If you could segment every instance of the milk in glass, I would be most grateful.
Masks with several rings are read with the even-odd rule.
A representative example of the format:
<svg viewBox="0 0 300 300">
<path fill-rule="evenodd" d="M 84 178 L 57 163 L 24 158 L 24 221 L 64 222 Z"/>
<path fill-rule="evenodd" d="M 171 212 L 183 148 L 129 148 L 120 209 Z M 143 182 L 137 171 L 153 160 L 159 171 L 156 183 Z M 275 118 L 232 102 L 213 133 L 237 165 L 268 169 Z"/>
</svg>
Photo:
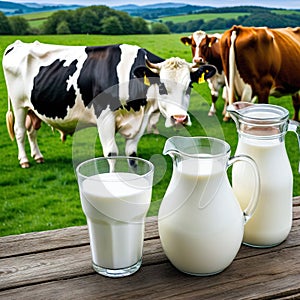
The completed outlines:
<svg viewBox="0 0 300 300">
<path fill-rule="evenodd" d="M 105 173 L 92 176 L 85 179 L 82 184 L 81 195 L 82 207 L 87 218 L 91 247 L 93 263 L 98 266 L 109 269 L 122 269 L 136 264 L 142 257 L 144 230 L 144 218 L 149 208 L 151 199 L 151 187 L 146 179 L 132 173 L 127 173 L 117 172 L 115 173 Z"/>
</svg>

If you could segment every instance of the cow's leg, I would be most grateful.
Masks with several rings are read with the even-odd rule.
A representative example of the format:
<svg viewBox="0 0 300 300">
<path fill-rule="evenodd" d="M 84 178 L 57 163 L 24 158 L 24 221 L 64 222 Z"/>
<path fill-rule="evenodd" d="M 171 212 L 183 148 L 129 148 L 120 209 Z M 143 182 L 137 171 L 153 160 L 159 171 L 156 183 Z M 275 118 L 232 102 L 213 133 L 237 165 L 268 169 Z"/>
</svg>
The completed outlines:
<svg viewBox="0 0 300 300">
<path fill-rule="evenodd" d="M 37 141 L 37 130 L 35 130 L 33 125 L 32 125 L 27 129 L 27 133 L 31 151 L 31 156 L 34 158 L 37 163 L 43 163 L 44 161 L 43 155 L 41 154 Z"/>
<path fill-rule="evenodd" d="M 29 161 L 26 154 L 25 149 L 25 138 L 26 134 L 25 119 L 27 114 L 27 110 L 21 107 L 20 108 L 16 108 L 14 109 L 15 117 L 15 121 L 14 128 L 18 149 L 18 156 L 19 162 L 22 168 L 28 168 L 29 166 Z"/>
<path fill-rule="evenodd" d="M 125 152 L 127 156 L 136 157 L 137 155 L 137 150 L 138 144 L 145 131 L 149 121 L 153 112 L 153 108 L 157 107 L 156 106 L 156 102 L 155 100 L 147 99 L 147 106 L 146 106 L 144 115 L 142 123 L 138 132 L 133 138 L 127 138 L 126 141 L 125 148 Z M 132 168 L 136 168 L 137 166 L 135 161 L 133 160 L 129 160 L 129 163 Z"/>
<path fill-rule="evenodd" d="M 218 98 L 218 96 L 212 95 L 212 103 L 209 111 L 208 116 L 214 116 L 216 112 L 216 102 Z"/>
<path fill-rule="evenodd" d="M 159 132 L 157 128 L 157 124 L 159 120 L 160 116 L 160 111 L 158 110 L 156 111 L 154 111 L 150 116 L 150 117 L 147 127 L 147 133 L 151 133 L 153 132 L 155 134 L 159 134 Z"/>
<path fill-rule="evenodd" d="M 208 113 L 208 116 L 214 116 L 216 112 L 216 102 L 218 98 L 219 92 L 217 78 L 217 76 L 214 76 L 214 77 L 207 79 L 207 81 L 209 88 L 211 92 L 212 100 L 212 104 Z"/>
<path fill-rule="evenodd" d="M 119 155 L 118 154 L 118 148 L 115 139 L 115 117 L 113 112 L 108 108 L 107 109 L 102 111 L 99 118 L 97 120 L 97 125 L 99 136 L 103 151 L 103 155 L 106 157 Z M 111 160 L 110 161 L 110 171 L 113 172 L 114 170 L 115 162 Z"/>
<path fill-rule="evenodd" d="M 227 111 L 228 99 L 227 87 L 225 86 L 224 85 L 222 93 L 222 97 L 224 101 L 224 107 L 222 113 L 222 114 L 224 117 Z"/>
<path fill-rule="evenodd" d="M 137 157 L 137 149 L 138 143 L 141 137 L 139 136 L 134 137 L 136 138 L 130 139 L 126 139 L 125 150 L 125 152 L 126 156 L 135 157 Z M 136 168 L 137 167 L 136 162 L 135 160 L 130 160 L 129 158 L 129 164 L 132 168 Z"/>
<path fill-rule="evenodd" d="M 297 93 L 292 95 L 293 105 L 294 109 L 294 113 L 293 120 L 298 121 L 299 121 L 299 117 L 300 101 L 300 92 Z"/>
<path fill-rule="evenodd" d="M 225 85 L 223 89 L 223 96 L 227 97 L 226 98 L 224 106 L 224 115 L 223 120 L 224 122 L 228 122 L 229 121 L 231 117 L 229 112 L 227 112 L 227 107 L 231 102 L 231 104 L 233 103 L 235 99 L 230 99 L 230 97 L 234 97 L 230 88 L 228 82 L 227 78 L 225 76 Z"/>
<path fill-rule="evenodd" d="M 241 101 L 247 102 L 251 102 L 252 100 L 252 89 L 250 85 L 245 85 L 245 86 L 242 92 L 241 97 Z M 267 99 L 268 99 L 269 92 L 267 92 Z M 266 97 L 264 96 L 263 96 L 264 100 Z"/>
</svg>

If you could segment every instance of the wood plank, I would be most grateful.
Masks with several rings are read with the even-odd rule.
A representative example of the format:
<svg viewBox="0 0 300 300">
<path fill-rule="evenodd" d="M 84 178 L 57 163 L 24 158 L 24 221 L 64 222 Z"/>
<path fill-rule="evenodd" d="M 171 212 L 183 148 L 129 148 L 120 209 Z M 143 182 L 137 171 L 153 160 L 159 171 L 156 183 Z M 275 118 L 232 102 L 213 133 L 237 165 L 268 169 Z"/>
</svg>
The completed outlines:
<svg viewBox="0 0 300 300">
<path fill-rule="evenodd" d="M 91 257 L 89 245 L 77 247 L 72 247 L 43 252 L 24 255 L 17 257 L 11 257 L 0 259 L 0 290 L 14 288 L 23 285 L 30 285 L 59 279 L 62 280 L 74 277 L 83 276 L 94 273 L 91 267 Z M 293 225 L 293 229 L 285 242 L 275 248 L 259 249 L 242 246 L 236 258 L 238 260 L 251 257 L 254 261 L 258 257 L 263 256 L 268 254 L 279 253 L 284 250 L 293 249 L 300 247 L 300 221 Z M 163 251 L 158 235 L 156 237 L 145 240 L 144 244 L 143 267 L 151 265 L 164 263 L 168 261 Z M 151 222 L 151 226 L 155 227 L 155 223 Z"/>
<path fill-rule="evenodd" d="M 294 205 L 299 206 L 300 206 L 300 196 L 297 196 L 293 198 L 293 201 Z"/>
<path fill-rule="evenodd" d="M 88 245 L 89 241 L 87 229 L 87 226 L 77 226 L 75 227 L 70 227 L 56 230 L 37 232 L 1 237 L 0 238 L 0 258 L 40 252 L 43 251 L 48 251 L 54 249 L 59 249 L 67 247 L 71 247 L 84 245 Z M 158 236 L 157 217 L 153 216 L 146 219 L 145 240 L 157 237 Z M 293 216 L 294 220 L 300 219 L 300 196 L 293 199 Z"/>
<path fill-rule="evenodd" d="M 34 253 L 56 249 L 81 245 L 85 245 L 89 244 L 89 239 L 87 230 L 87 226 L 79 226 L 75 227 L 72 227 L 55 230 L 38 232 L 29 233 L 18 235 L 5 236 L 0 238 L 0 258 L 11 257 L 19 255 L 29 254 Z"/>
<path fill-rule="evenodd" d="M 90 244 L 87 231 L 87 226 L 76 226 L 60 229 L 47 231 L 27 233 L 23 234 L 0 237 L 0 258 L 15 256 L 22 254 L 29 254 L 35 252 L 48 251 L 54 249 L 58 249 L 66 247 L 78 246 Z M 158 236 L 157 220 L 156 216 L 146 218 L 146 224 L 145 239 L 149 239 Z M 293 219 L 300 219 L 300 196 L 293 198 Z"/>
<path fill-rule="evenodd" d="M 97 275 L 91 268 L 91 258 L 87 230 L 86 226 L 73 227 L 51 231 L 4 237 L 0 238 L 0 298 L 20 298 L 20 295 L 28 295 L 28 299 L 39 298 L 53 299 L 63 295 L 74 300 L 73 293 L 85 299 L 84 291 L 92 292 L 88 298 L 98 295 L 121 299 L 123 294 L 132 298 L 147 295 L 158 298 L 169 297 L 178 298 L 182 296 L 185 298 L 202 296 L 206 299 L 231 299 L 235 298 L 258 299 L 262 296 L 271 299 L 276 295 L 287 299 L 300 294 L 300 265 L 299 261 L 300 245 L 300 196 L 294 199 L 294 218 L 292 230 L 287 240 L 277 247 L 265 249 L 258 249 L 242 246 L 234 262 L 227 270 L 216 276 L 199 278 L 183 274 L 172 267 L 163 252 L 158 235 L 157 222 L 157 217 L 147 218 L 146 227 L 143 262 L 141 270 L 131 277 L 114 280 Z M 159 291 L 160 286 L 163 292 Z M 161 281 L 155 279 L 159 277 Z M 217 286 L 213 282 L 218 282 Z M 81 290 L 78 286 L 83 286 Z"/>
<path fill-rule="evenodd" d="M 87 226 L 76 226 L 61 229 L 46 231 L 29 233 L 17 235 L 6 236 L 0 238 L 0 258 L 10 257 L 20 255 L 28 254 L 57 249 L 61 249 L 67 247 L 71 247 L 89 245 L 89 240 Z M 145 239 L 152 238 L 158 235 L 157 222 L 157 217 L 147 217 L 145 225 Z"/>
<path fill-rule="evenodd" d="M 11 240 L 10 248 L 14 245 L 21 244 L 14 253 L 21 252 L 21 245 L 25 244 L 24 250 L 25 254 L 19 255 L 7 255 L 0 259 L 0 290 L 15 287 L 21 285 L 34 284 L 54 280 L 58 277 L 63 279 L 83 275 L 94 273 L 91 266 L 91 256 L 89 243 L 84 243 L 76 245 L 76 241 L 86 240 L 81 238 L 83 234 L 88 236 L 87 229 L 82 227 L 75 231 L 75 227 L 70 228 L 35 234 L 27 234 L 20 236 L 15 236 L 17 241 Z M 166 260 L 158 238 L 157 221 L 157 217 L 147 218 L 144 248 L 150 248 L 149 261 L 155 261 L 163 258 Z M 64 247 L 61 246 L 60 239 L 62 238 Z M 4 240 L 8 240 L 5 236 Z M 44 245 L 45 241 L 48 244 Z"/>
<path fill-rule="evenodd" d="M 300 246 L 294 248 L 284 249 L 256 257 L 255 260 L 251 257 L 236 260 L 223 272 L 215 276 L 201 277 L 189 276 L 178 271 L 168 262 L 143 267 L 133 276 L 120 279 L 111 279 L 95 274 L 65 280 L 55 281 L 38 285 L 26 286 L 15 289 L 0 292 L 0 297 L 17 298 L 24 295 L 24 299 L 55 299 L 59 298 L 70 299 L 96 299 L 101 294 L 101 298 L 118 299 L 131 299 L 136 298 L 151 299 L 155 298 L 160 299 L 166 298 L 179 299 L 199 298 L 206 299 L 272 299 L 279 297 L 291 297 L 300 293 L 300 270 L 299 257 Z"/>
</svg>

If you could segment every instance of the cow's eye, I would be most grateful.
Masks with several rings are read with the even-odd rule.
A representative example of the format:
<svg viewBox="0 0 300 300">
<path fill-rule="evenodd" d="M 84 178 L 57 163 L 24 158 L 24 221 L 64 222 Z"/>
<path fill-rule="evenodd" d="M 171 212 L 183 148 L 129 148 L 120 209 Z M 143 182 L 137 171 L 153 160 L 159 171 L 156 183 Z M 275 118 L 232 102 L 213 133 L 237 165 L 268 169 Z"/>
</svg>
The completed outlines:
<svg viewBox="0 0 300 300">
<path fill-rule="evenodd" d="M 167 94 L 167 91 L 165 86 L 164 83 L 160 83 L 159 86 L 159 94 L 162 95 Z"/>
</svg>

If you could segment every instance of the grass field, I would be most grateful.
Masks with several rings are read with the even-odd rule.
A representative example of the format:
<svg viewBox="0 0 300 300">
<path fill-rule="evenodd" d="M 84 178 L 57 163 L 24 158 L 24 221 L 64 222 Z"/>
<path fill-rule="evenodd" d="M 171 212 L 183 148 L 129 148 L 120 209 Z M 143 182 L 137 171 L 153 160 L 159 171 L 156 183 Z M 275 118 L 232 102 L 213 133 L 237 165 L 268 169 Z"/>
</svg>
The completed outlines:
<svg viewBox="0 0 300 300">
<path fill-rule="evenodd" d="M 240 16 L 243 16 L 251 14 L 249 13 L 221 13 L 223 14 L 217 13 L 203 13 L 199 14 L 193 14 L 187 15 L 171 16 L 158 19 L 164 22 L 171 21 L 174 23 L 186 22 L 191 21 L 198 20 L 202 19 L 205 23 L 206 22 L 219 18 L 228 19 L 236 19 Z"/>
<path fill-rule="evenodd" d="M 95 147 L 86 149 L 86 144 L 80 142 L 88 137 L 96 138 L 96 131 L 92 128 L 86 131 L 81 131 L 62 145 L 58 132 L 52 132 L 51 128 L 44 124 L 39 132 L 39 142 L 40 148 L 45 158 L 45 164 L 37 165 L 31 159 L 32 167 L 24 170 L 19 167 L 16 142 L 11 142 L 7 133 L 5 121 L 5 116 L 7 109 L 7 93 L 1 67 L 0 76 L 0 132 L 1 136 L 0 149 L 1 153 L 0 172 L 0 236 L 33 231 L 38 231 L 85 224 L 85 219 L 81 209 L 78 189 L 73 166 L 73 159 L 76 152 L 92 152 L 98 155 L 102 155 L 101 146 L 98 139 Z M 203 135 L 219 137 L 230 143 L 233 154 L 237 143 L 237 133 L 233 122 L 223 123 L 221 113 L 223 106 L 223 100 L 218 100 L 218 115 L 210 119 L 207 115 L 210 104 L 210 95 L 206 84 L 194 85 L 189 112 L 193 123 L 192 127 L 179 130 L 165 128 L 163 117 L 159 124 L 160 135 L 145 134 L 139 145 L 138 156 L 149 159 L 156 165 L 155 182 L 149 215 L 156 215 L 162 198 L 167 187 L 171 174 L 172 167 L 170 158 L 161 155 L 165 140 L 172 135 L 181 135 L 192 136 Z M 168 35 L 112 36 L 90 35 L 69 35 L 64 36 L 26 36 L 22 37 L 10 36 L 2 37 L 0 41 L 0 51 L 1 61 L 5 47 L 17 39 L 27 42 L 31 42 L 37 39 L 42 42 L 58 44 L 79 45 L 100 45 L 118 43 L 124 43 L 135 44 L 144 47 L 162 57 L 178 56 L 190 61 L 191 57 L 189 48 L 180 43 L 179 39 L 181 35 Z M 288 133 L 286 140 L 288 152 L 292 165 L 295 180 L 294 187 L 294 195 L 300 195 L 300 177 L 297 171 L 299 156 L 299 149 L 296 138 L 292 133 Z M 271 97 L 270 102 L 274 104 L 280 104 L 290 110 L 291 116 L 293 112 L 290 97 L 284 97 L 279 100 Z M 124 153 L 124 143 L 118 134 L 117 139 L 120 146 L 120 154 Z"/>
<path fill-rule="evenodd" d="M 190 14 L 174 16 L 170 16 L 157 19 L 156 21 L 160 21 L 164 22 L 171 21 L 175 23 L 185 22 L 202 19 L 205 23 L 206 22 L 219 18 L 228 19 L 236 19 L 240 16 L 250 15 L 250 13 L 203 13 L 199 14 Z M 29 23 L 32 28 L 40 28 L 42 25 L 55 11 L 50 11 L 46 12 L 42 12 L 26 14 L 20 15 L 25 18 Z M 286 10 L 273 10 L 272 13 L 279 14 L 300 14 L 300 11 Z"/>
<path fill-rule="evenodd" d="M 177 23 L 192 21 L 201 19 L 205 22 L 207 22 L 220 18 L 227 20 L 230 19 L 236 19 L 241 16 L 251 15 L 249 14 L 251 13 L 238 13 L 234 12 L 236 13 L 211 13 L 191 14 L 174 16 L 170 16 L 161 18 L 158 20 L 164 22 L 171 21 L 176 24 Z M 299 11 L 287 10 L 272 10 L 271 13 L 282 15 L 282 14 L 286 15 L 291 14 L 299 14 L 300 12 Z"/>
<path fill-rule="evenodd" d="M 42 25 L 55 11 L 47 11 L 45 12 L 39 12 L 35 13 L 21 14 L 20 17 L 22 17 L 27 20 L 31 28 L 40 28 Z"/>
</svg>

